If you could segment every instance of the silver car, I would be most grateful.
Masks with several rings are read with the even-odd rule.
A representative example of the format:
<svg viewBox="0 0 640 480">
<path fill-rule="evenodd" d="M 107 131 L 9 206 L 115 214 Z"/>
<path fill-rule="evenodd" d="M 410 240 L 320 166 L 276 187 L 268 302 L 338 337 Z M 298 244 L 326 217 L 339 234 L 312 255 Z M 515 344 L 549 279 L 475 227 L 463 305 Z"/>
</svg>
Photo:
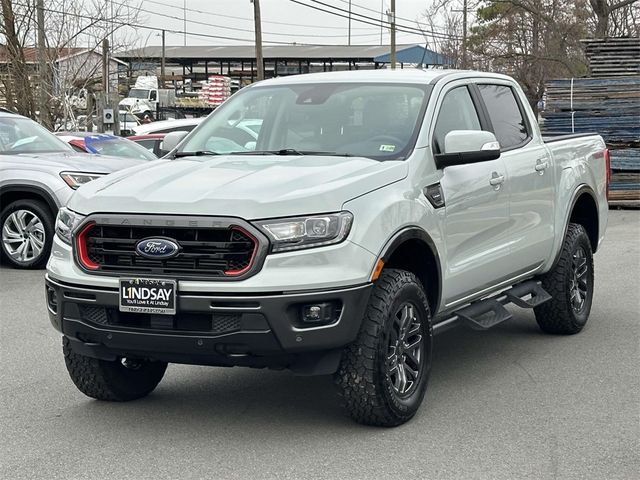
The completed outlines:
<svg viewBox="0 0 640 480">
<path fill-rule="evenodd" d="M 103 175 L 146 162 L 138 160 L 76 153 L 71 147 L 34 121 L 18 115 L 0 111 L 0 198 L 1 252 L 3 259 L 17 268 L 44 268 L 50 252 L 54 231 L 54 222 L 58 209 L 65 204 L 75 190 L 81 185 Z"/>
</svg>

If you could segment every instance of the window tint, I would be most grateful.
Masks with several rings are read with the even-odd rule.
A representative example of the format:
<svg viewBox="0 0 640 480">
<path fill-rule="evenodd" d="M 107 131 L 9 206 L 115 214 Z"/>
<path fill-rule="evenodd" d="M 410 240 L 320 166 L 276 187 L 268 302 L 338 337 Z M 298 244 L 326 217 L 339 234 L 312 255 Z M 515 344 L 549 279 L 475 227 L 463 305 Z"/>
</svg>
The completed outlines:
<svg viewBox="0 0 640 480">
<path fill-rule="evenodd" d="M 499 142 L 502 149 L 507 149 L 523 143 L 529 137 L 525 121 L 519 108 L 516 98 L 512 89 L 509 86 L 480 84 L 479 88 L 490 117 L 496 137 Z"/>
<path fill-rule="evenodd" d="M 436 123 L 434 137 L 435 143 L 435 147 L 438 152 L 443 152 L 444 146 L 444 141 L 446 134 L 453 130 L 481 130 L 479 118 L 467 87 L 464 86 L 453 89 L 447 93 L 441 105 Z"/>
</svg>

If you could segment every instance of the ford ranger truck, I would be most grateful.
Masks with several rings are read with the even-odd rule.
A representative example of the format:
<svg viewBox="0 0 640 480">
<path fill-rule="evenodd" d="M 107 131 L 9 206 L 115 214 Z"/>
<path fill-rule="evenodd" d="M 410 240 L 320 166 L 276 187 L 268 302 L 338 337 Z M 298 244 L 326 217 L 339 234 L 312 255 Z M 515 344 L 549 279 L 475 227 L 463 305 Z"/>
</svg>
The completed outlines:
<svg viewBox="0 0 640 480">
<path fill-rule="evenodd" d="M 173 132 L 163 140 L 170 153 L 163 159 L 98 179 L 79 188 L 56 219 L 56 236 L 46 275 L 46 299 L 51 323 L 62 334 L 64 356 L 70 377 L 82 393 L 99 400 L 126 401 L 146 396 L 158 385 L 169 362 L 200 365 L 287 368 L 298 374 L 333 374 L 347 411 L 359 423 L 394 427 L 412 418 L 423 400 L 431 366 L 434 335 L 459 323 L 483 331 L 511 318 L 507 304 L 533 309 L 539 327 L 549 334 L 576 334 L 587 324 L 594 288 L 593 254 L 601 244 L 607 222 L 608 154 L 601 136 L 588 134 L 544 139 L 520 86 L 508 76 L 468 71 L 378 70 L 313 74 L 285 77 L 257 83 L 236 93 L 191 133 Z M 238 127 L 249 123 L 255 126 L 255 136 Z"/>
</svg>

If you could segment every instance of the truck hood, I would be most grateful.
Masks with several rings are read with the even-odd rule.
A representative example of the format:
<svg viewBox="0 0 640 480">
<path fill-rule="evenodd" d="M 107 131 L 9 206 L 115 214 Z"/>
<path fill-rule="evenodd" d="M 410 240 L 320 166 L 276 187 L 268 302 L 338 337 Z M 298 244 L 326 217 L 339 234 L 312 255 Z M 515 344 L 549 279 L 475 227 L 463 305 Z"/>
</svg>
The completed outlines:
<svg viewBox="0 0 640 480">
<path fill-rule="evenodd" d="M 71 209 L 83 214 L 103 212 L 134 213 L 151 213 L 232 216 L 250 220 L 254 219 L 340 211 L 346 201 L 404 178 L 407 173 L 407 163 L 400 161 L 381 162 L 360 157 L 296 156 L 220 156 L 216 157 L 188 157 L 183 159 L 154 161 L 142 167 L 132 168 L 89 183 L 77 191 L 68 204 Z"/>
<path fill-rule="evenodd" d="M 145 161 L 128 158 L 115 157 L 103 155 L 94 155 L 69 151 L 67 152 L 61 151 L 33 154 L 22 154 L 7 156 L 1 156 L 0 159 L 12 160 L 16 160 L 16 164 L 20 164 L 20 169 L 39 170 L 80 172 L 91 173 L 102 173 L 107 174 L 133 166 L 140 165 L 146 163 Z"/>
</svg>

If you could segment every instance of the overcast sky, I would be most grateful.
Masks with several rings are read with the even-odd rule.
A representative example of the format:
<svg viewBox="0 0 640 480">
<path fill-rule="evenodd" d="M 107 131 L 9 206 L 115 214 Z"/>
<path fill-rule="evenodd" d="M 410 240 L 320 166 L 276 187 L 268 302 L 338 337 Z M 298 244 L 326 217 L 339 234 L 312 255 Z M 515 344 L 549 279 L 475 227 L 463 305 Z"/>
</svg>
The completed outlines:
<svg viewBox="0 0 640 480">
<path fill-rule="evenodd" d="M 270 41 L 315 44 L 348 44 L 348 20 L 294 3 L 289 0 L 261 0 L 263 41 L 268 46 Z M 190 33 L 196 33 L 233 38 L 229 39 L 206 38 L 187 35 L 187 45 L 212 45 L 248 43 L 253 41 L 253 6 L 249 0 L 186 0 L 187 16 L 186 30 Z M 183 19 L 183 0 L 142 0 L 139 24 L 170 30 L 184 30 Z M 415 21 L 425 10 L 429 0 L 396 0 L 398 23 L 416 28 Z M 380 27 L 365 24 L 352 20 L 352 44 L 380 44 Z M 385 11 L 389 6 L 390 0 L 352 0 L 352 12 L 379 19 L 382 3 Z M 159 45 L 161 41 L 159 36 L 152 31 L 138 30 L 140 45 Z M 421 35 L 398 32 L 397 43 L 425 43 Z M 184 35 L 166 32 L 166 45 L 184 45 Z M 349 0 L 320 0 L 326 4 L 348 9 Z M 324 9 L 328 8 L 310 0 L 299 0 L 303 3 Z M 383 32 L 383 43 L 389 43 L 388 29 Z M 112 0 L 117 3 L 122 0 Z"/>
</svg>

